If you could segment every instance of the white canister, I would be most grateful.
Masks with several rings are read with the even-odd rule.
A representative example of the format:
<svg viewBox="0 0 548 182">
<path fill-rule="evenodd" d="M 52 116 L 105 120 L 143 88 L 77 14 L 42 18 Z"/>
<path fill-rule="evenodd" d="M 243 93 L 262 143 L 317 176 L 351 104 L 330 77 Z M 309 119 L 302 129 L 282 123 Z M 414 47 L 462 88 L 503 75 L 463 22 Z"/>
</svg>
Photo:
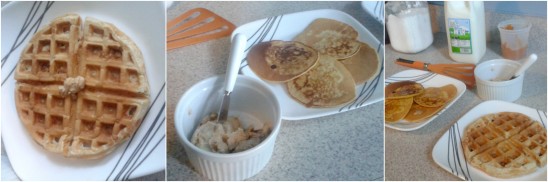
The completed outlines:
<svg viewBox="0 0 548 182">
<path fill-rule="evenodd" d="M 504 59 L 496 59 L 483 62 L 477 66 L 474 71 L 477 87 L 477 92 L 479 97 L 484 100 L 499 100 L 508 101 L 512 102 L 516 100 L 521 96 L 524 76 L 524 73 L 514 79 L 506 80 L 508 78 L 522 65 L 518 62 Z"/>
<path fill-rule="evenodd" d="M 391 2 L 386 3 L 386 11 L 387 13 L 386 24 L 391 46 L 397 51 L 405 53 L 416 53 L 422 51 L 432 44 L 433 38 L 430 20 L 430 16 L 427 3 L 423 1 L 421 2 Z"/>
</svg>

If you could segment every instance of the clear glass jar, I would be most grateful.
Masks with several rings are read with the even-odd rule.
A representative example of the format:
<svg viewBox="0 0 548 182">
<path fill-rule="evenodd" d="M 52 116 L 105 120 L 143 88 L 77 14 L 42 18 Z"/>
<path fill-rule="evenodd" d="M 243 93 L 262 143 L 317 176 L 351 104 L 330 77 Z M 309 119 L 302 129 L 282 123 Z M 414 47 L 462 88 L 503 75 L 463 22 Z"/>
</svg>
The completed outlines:
<svg viewBox="0 0 548 182">
<path fill-rule="evenodd" d="M 428 3 L 424 1 L 412 2 L 399 2 L 391 1 L 386 3 L 386 27 L 392 48 L 399 52 L 408 53 L 416 53 L 422 51 L 432 44 L 433 38 L 428 7 Z"/>
</svg>

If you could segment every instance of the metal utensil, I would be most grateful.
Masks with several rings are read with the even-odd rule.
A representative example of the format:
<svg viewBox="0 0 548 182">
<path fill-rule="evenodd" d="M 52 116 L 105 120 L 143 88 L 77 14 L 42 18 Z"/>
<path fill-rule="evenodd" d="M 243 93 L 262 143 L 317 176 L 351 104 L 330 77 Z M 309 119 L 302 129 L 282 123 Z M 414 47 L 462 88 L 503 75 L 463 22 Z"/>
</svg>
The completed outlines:
<svg viewBox="0 0 548 182">
<path fill-rule="evenodd" d="M 465 83 L 468 88 L 471 88 L 475 86 L 475 81 L 474 72 L 475 64 L 435 64 L 425 63 L 420 61 L 416 61 L 399 58 L 395 62 L 400 65 L 413 68 L 432 72 L 448 76 L 459 80 Z"/>
<path fill-rule="evenodd" d="M 243 59 L 245 47 L 247 42 L 246 36 L 242 34 L 237 34 L 232 38 L 232 43 L 230 56 L 228 60 L 229 61 L 227 67 L 223 89 L 224 93 L 218 113 L 217 122 L 223 122 L 227 120 L 230 101 L 230 95 L 234 88 L 236 82 L 241 61 Z"/>
<path fill-rule="evenodd" d="M 216 14 L 204 8 L 196 8 L 188 11 L 175 18 L 167 23 L 167 34 L 166 32 L 167 49 L 169 50 L 190 45 L 224 37 L 230 35 L 235 28 L 235 25 Z"/>
<path fill-rule="evenodd" d="M 536 63 L 537 58 L 538 58 L 536 54 L 531 54 L 527 59 L 521 66 L 510 78 L 509 78 L 505 80 L 510 80 L 515 78 L 519 76 L 525 72 L 535 61 Z"/>
</svg>

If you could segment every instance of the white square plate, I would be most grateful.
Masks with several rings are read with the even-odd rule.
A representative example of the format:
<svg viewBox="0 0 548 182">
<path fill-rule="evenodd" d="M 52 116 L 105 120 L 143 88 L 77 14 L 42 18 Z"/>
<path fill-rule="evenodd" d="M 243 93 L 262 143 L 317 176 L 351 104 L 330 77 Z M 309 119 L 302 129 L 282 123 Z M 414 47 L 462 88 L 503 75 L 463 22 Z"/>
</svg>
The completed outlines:
<svg viewBox="0 0 548 182">
<path fill-rule="evenodd" d="M 437 113 L 426 120 L 419 122 L 410 122 L 403 120 L 398 121 L 389 123 L 385 122 L 385 126 L 398 130 L 405 131 L 409 131 L 416 130 L 426 125 L 432 121 L 436 118 L 447 109 L 460 98 L 465 91 L 466 87 L 464 83 L 460 81 L 453 78 L 438 74 L 430 72 L 419 70 L 406 70 L 395 74 L 391 76 L 385 80 L 385 85 L 388 85 L 389 83 L 408 80 L 417 82 L 422 84 L 424 88 L 433 87 L 440 87 L 444 86 L 448 84 L 453 84 L 457 89 L 457 93 L 456 97 L 441 110 Z"/>
<path fill-rule="evenodd" d="M 245 34 L 248 38 L 247 47 L 244 54 L 247 55 L 248 50 L 254 45 L 258 43 L 273 40 L 283 40 L 287 41 L 291 40 L 300 33 L 314 20 L 320 18 L 328 18 L 343 22 L 353 27 L 359 34 L 358 40 L 366 43 L 378 51 L 381 63 L 384 59 L 384 45 L 378 40 L 360 23 L 351 16 L 343 12 L 335 10 L 323 9 L 325 10 L 317 10 L 281 15 L 260 20 L 245 24 L 237 28 L 232 34 L 232 36 L 238 33 Z M 383 88 L 381 84 L 384 77 L 383 66 L 380 72 L 371 80 L 365 83 L 356 86 L 356 91 L 357 95 L 354 100 L 344 105 L 330 108 L 308 108 L 291 98 L 283 83 L 273 83 L 265 81 L 271 88 L 274 92 L 282 107 L 282 119 L 289 120 L 298 120 L 314 118 L 344 112 L 365 106 L 383 100 Z M 261 80 L 247 65 L 247 61 L 244 59 L 240 70 L 242 74 L 248 76 Z"/>
<path fill-rule="evenodd" d="M 372 16 L 383 25 L 384 25 L 385 17 L 384 19 L 385 12 L 384 14 L 385 8 L 384 9 L 385 1 L 362 1 L 361 4 L 363 9 Z"/>
<path fill-rule="evenodd" d="M 547 181 L 547 170 L 546 166 L 537 170 L 536 172 L 516 178 L 508 179 L 502 179 L 493 177 L 488 175 L 482 171 L 468 164 L 468 163 L 465 159 L 461 143 L 461 138 L 468 124 L 473 122 L 480 117 L 487 114 L 502 112 L 518 112 L 524 114 L 541 123 L 546 129 L 546 112 L 516 104 L 502 101 L 485 101 L 472 109 L 459 119 L 438 141 L 435 145 L 432 152 L 432 156 L 435 162 L 444 169 L 460 178 L 464 180 L 470 180 L 485 181 L 489 180 L 498 181 L 506 180 L 519 181 L 529 180 L 540 181 Z"/>
<path fill-rule="evenodd" d="M 2 8 L 2 32 L 1 36 L 2 44 L 2 59 L 2 73 L 2 139 L 12 167 L 20 179 L 25 180 L 124 180 L 158 172 L 165 169 L 165 96 L 165 14 L 163 2 L 13 2 Z M 88 16 L 94 17 L 100 20 L 112 23 L 133 39 L 141 50 L 143 54 L 150 87 L 151 107 L 141 125 L 133 137 L 104 158 L 96 160 L 68 159 L 58 154 L 47 152 L 33 140 L 19 120 L 14 101 L 14 88 L 15 82 L 12 71 L 17 64 L 21 51 L 32 37 L 36 29 L 48 24 L 53 18 L 71 12 L 79 14 L 83 19 Z M 21 44 L 11 52 L 14 43 Z M 24 27 L 25 21 L 29 26 Z"/>
</svg>

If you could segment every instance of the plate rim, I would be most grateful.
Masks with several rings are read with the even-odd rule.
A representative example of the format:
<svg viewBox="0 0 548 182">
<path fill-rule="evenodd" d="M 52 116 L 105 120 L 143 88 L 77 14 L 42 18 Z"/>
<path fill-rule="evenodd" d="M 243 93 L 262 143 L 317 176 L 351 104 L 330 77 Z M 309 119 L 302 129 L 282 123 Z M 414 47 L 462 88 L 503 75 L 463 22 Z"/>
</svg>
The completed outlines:
<svg viewBox="0 0 548 182">
<path fill-rule="evenodd" d="M 444 75 L 425 71 L 421 70 L 411 69 L 407 69 L 394 74 L 387 78 L 387 79 L 392 77 L 393 76 L 398 74 L 402 74 L 405 72 L 416 72 L 420 73 L 427 74 L 431 73 L 436 76 L 440 76 L 444 79 L 448 79 L 450 80 L 458 83 L 457 87 L 458 89 L 458 86 L 463 87 L 465 87 L 463 91 L 458 93 L 456 97 L 446 106 L 435 115 L 431 117 L 427 120 L 422 122 L 422 124 L 412 128 L 401 128 L 385 122 L 385 126 L 389 128 L 401 131 L 412 131 L 417 130 L 427 125 L 434 120 L 441 114 L 451 107 L 466 91 L 466 87 L 464 83 L 461 81 Z"/>
</svg>

